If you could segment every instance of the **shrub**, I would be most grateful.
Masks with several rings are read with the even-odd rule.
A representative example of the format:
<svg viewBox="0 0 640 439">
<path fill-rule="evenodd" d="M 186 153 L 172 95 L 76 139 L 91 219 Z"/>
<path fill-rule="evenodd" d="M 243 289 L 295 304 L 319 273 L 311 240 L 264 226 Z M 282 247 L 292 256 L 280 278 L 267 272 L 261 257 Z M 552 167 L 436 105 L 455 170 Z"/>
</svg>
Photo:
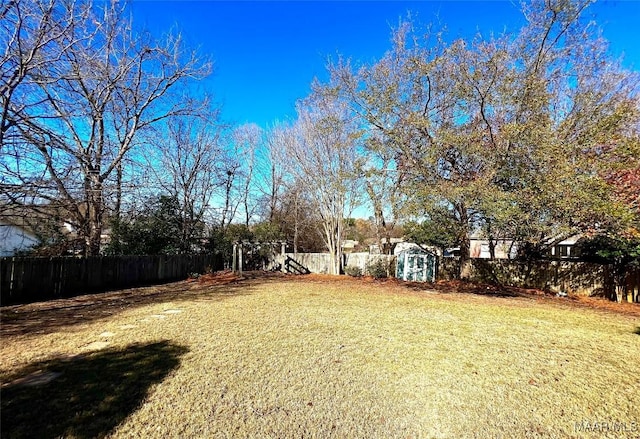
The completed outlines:
<svg viewBox="0 0 640 439">
<path fill-rule="evenodd" d="M 388 277 L 388 268 L 386 263 L 382 260 L 378 260 L 369 264 L 367 268 L 368 274 L 377 279 L 384 278 Z"/>
<path fill-rule="evenodd" d="M 362 275 L 362 271 L 360 267 L 354 266 L 346 266 L 344 270 L 347 275 L 354 277 L 361 277 Z"/>
</svg>

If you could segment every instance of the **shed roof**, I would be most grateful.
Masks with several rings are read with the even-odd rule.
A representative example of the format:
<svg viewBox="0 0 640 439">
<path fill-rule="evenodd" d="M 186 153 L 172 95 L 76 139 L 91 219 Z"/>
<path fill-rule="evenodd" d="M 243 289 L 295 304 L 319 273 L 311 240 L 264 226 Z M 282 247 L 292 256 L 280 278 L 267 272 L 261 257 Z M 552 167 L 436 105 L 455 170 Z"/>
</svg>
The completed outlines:
<svg viewBox="0 0 640 439">
<path fill-rule="evenodd" d="M 426 254 L 435 255 L 434 253 L 423 248 L 418 246 L 415 246 L 408 248 L 398 253 L 398 255 L 402 255 L 407 253 L 410 254 Z"/>
</svg>

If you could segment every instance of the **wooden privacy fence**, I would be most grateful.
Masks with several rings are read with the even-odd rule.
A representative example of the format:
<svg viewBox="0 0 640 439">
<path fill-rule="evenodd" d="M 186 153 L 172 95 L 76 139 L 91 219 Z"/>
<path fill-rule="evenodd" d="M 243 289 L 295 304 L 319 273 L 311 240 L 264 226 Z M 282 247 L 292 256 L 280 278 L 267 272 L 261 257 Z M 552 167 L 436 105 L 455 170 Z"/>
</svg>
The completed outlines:
<svg viewBox="0 0 640 439">
<path fill-rule="evenodd" d="M 363 253 L 357 252 L 359 253 L 349 253 L 344 255 L 344 267 L 358 267 L 363 274 L 370 274 L 370 267 L 376 264 L 381 264 L 382 266 L 387 268 L 387 275 L 393 277 L 396 275 L 396 256 L 392 255 Z"/>
<path fill-rule="evenodd" d="M 640 269 L 636 268 L 636 269 L 627 273 L 626 274 L 623 296 L 622 300 L 624 300 L 626 294 L 626 301 L 640 303 Z"/>
<path fill-rule="evenodd" d="M 473 280 L 514 286 L 529 287 L 586 296 L 600 296 L 612 299 L 633 302 L 640 302 L 640 271 L 636 269 L 627 273 L 623 284 L 616 292 L 616 283 L 611 266 L 599 264 L 575 261 L 528 261 L 472 259 L 472 269 L 471 276 Z"/>
<path fill-rule="evenodd" d="M 325 274 L 330 272 L 331 260 L 329 253 L 284 253 L 276 256 L 272 262 L 271 267 L 281 267 L 282 271 L 289 273 L 299 274 L 312 273 L 320 273 Z M 343 267 L 357 267 L 361 269 L 362 273 L 367 273 L 370 266 L 380 261 L 389 267 L 391 267 L 389 275 L 395 277 L 395 256 L 370 254 L 368 253 L 348 253 L 343 255 Z"/>
<path fill-rule="evenodd" d="M 282 271 L 295 274 L 310 273 L 330 273 L 330 255 L 327 253 L 286 253 L 275 256 L 274 261 L 274 266 L 280 266 Z"/>
<path fill-rule="evenodd" d="M 185 278 L 191 273 L 202 273 L 208 269 L 216 270 L 222 267 L 221 258 L 208 254 L 194 255 L 121 256 L 78 257 L 24 258 L 0 258 L 0 298 L 2 305 L 37 301 L 136 286 L 160 283 Z"/>
</svg>

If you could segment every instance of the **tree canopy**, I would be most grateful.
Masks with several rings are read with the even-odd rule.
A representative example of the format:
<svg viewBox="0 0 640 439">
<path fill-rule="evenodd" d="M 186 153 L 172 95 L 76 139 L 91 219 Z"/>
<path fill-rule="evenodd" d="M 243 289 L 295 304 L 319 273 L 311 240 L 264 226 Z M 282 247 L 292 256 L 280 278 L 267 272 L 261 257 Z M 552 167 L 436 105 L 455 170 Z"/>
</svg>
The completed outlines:
<svg viewBox="0 0 640 439">
<path fill-rule="evenodd" d="M 588 1 L 531 2 L 523 11 L 528 23 L 517 33 L 447 42 L 442 33 L 430 27 L 422 31 L 413 21 L 404 22 L 393 34 L 393 46 L 380 61 L 356 67 L 341 59 L 329 66 L 331 77 L 327 92 L 341 98 L 360 119 L 371 149 L 384 150 L 395 160 L 394 168 L 401 173 L 410 213 L 417 217 L 447 219 L 459 245 L 463 261 L 469 258 L 469 236 L 480 232 L 490 239 L 507 237 L 539 247 L 572 234 L 621 231 L 630 226 L 634 215 L 616 194 L 609 177 L 637 166 L 639 153 L 639 77 L 608 55 L 606 42 L 581 15 Z"/>
</svg>

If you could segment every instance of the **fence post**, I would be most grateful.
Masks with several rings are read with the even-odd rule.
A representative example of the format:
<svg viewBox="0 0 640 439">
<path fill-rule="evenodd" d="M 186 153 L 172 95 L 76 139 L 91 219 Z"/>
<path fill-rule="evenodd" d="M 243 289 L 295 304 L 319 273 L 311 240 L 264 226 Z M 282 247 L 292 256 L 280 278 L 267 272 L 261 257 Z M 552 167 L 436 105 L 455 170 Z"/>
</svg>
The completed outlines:
<svg viewBox="0 0 640 439">
<path fill-rule="evenodd" d="M 15 258 L 11 258 L 11 270 L 10 279 L 9 294 L 10 298 L 13 294 L 14 290 L 15 268 Z"/>
<path fill-rule="evenodd" d="M 237 251 L 237 243 L 235 242 L 233 243 L 232 262 L 232 272 L 236 272 Z"/>
</svg>

